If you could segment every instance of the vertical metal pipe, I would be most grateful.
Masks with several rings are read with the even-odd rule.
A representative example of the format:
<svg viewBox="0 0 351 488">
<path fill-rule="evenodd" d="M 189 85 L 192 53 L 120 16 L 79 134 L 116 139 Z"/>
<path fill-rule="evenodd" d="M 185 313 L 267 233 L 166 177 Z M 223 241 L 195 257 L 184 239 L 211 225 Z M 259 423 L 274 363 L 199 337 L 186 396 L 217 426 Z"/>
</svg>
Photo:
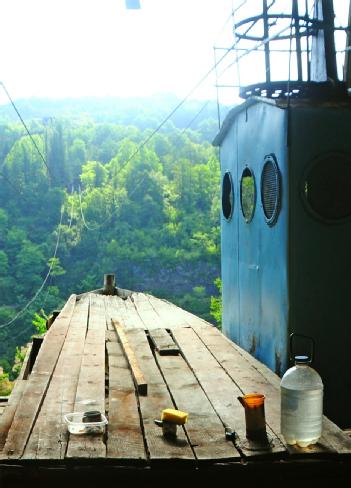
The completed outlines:
<svg viewBox="0 0 351 488">
<path fill-rule="evenodd" d="M 322 6 L 324 29 L 325 56 L 327 77 L 335 81 L 339 80 L 338 79 L 337 73 L 336 56 L 335 50 L 334 29 L 334 17 L 333 0 L 322 0 Z"/>
<path fill-rule="evenodd" d="M 349 88 L 351 87 L 351 50 L 349 50 L 349 47 L 351 43 L 351 32 L 347 30 L 346 45 L 345 57 L 344 68 L 344 80 L 346 83 L 346 87 Z M 348 22 L 348 26 L 351 26 L 351 3 L 350 1 L 349 7 Z"/>
<path fill-rule="evenodd" d="M 270 68 L 270 55 L 269 42 L 266 42 L 264 46 L 265 56 L 266 81 L 266 83 L 270 83 L 271 79 Z M 267 39 L 269 36 L 268 14 L 267 0 L 263 0 L 263 13 L 264 35 L 264 39 Z"/>
<path fill-rule="evenodd" d="M 298 0 L 293 0 L 292 9 L 292 14 L 294 21 L 296 48 L 297 71 L 299 81 L 302 81 L 302 62 L 301 41 L 299 23 Z"/>
<path fill-rule="evenodd" d="M 307 75 L 307 80 L 310 81 L 311 79 L 311 69 L 310 50 L 310 34 L 308 21 L 307 21 L 307 25 L 306 30 L 307 28 L 306 45 L 306 55 Z M 305 16 L 307 20 L 309 18 L 308 0 L 305 0 Z"/>
<path fill-rule="evenodd" d="M 115 293 L 115 289 L 116 283 L 115 278 L 115 274 L 104 274 L 104 285 L 103 290 L 104 288 L 104 294 L 110 295 L 114 295 Z"/>
</svg>

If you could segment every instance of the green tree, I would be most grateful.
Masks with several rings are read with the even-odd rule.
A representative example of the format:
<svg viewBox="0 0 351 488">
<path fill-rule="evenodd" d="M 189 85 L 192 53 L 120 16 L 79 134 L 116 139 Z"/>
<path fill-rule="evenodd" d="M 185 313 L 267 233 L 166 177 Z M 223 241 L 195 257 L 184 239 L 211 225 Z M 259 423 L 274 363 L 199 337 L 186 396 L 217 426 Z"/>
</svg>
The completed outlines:
<svg viewBox="0 0 351 488">
<path fill-rule="evenodd" d="M 219 328 L 221 328 L 222 322 L 222 283 L 220 278 L 216 278 L 215 282 L 214 282 L 219 292 L 219 296 L 211 296 L 210 311 L 211 316 L 215 319 Z"/>
</svg>

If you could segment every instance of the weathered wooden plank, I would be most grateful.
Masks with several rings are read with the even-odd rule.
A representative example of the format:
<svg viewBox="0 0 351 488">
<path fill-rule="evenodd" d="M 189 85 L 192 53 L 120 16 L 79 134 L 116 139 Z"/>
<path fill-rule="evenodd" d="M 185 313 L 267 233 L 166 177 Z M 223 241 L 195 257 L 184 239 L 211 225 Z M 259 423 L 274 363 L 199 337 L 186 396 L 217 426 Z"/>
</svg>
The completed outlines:
<svg viewBox="0 0 351 488">
<path fill-rule="evenodd" d="M 125 325 L 126 329 L 131 328 L 140 328 L 144 330 L 145 326 L 138 312 L 134 301 L 134 297 L 135 293 L 129 297 L 125 300 L 124 300 L 123 304 L 125 308 L 126 319 L 126 323 Z"/>
<path fill-rule="evenodd" d="M 29 343 L 27 349 L 23 363 L 19 374 L 16 380 L 12 391 L 5 406 L 4 407 L 1 413 L 2 415 L 0 421 L 0 451 L 2 450 L 5 444 L 7 435 L 10 428 L 18 405 L 21 399 L 26 383 L 24 380 L 26 380 L 28 376 L 29 362 L 32 347 L 32 343 Z"/>
<path fill-rule="evenodd" d="M 159 299 L 152 296 L 148 295 L 148 299 L 151 305 L 155 311 L 159 316 L 163 324 L 163 327 L 171 329 L 177 327 L 189 327 L 189 326 L 185 319 L 185 316 L 182 309 L 164 300 Z"/>
<path fill-rule="evenodd" d="M 166 385 L 156 364 L 144 330 L 138 328 L 126 330 L 126 335 L 134 350 L 140 365 L 144 373 L 148 386 L 148 396 L 139 396 L 139 406 L 142 416 L 142 426 L 145 440 L 151 461 L 158 461 L 162 460 L 166 461 L 178 459 L 181 460 L 194 461 L 194 455 L 183 430 L 179 428 L 177 439 L 173 440 L 165 439 L 162 434 L 162 430 L 154 424 L 154 419 L 159 419 L 162 411 L 167 408 L 176 408 L 171 398 Z"/>
<path fill-rule="evenodd" d="M 179 356 L 155 356 L 173 398 L 178 409 L 189 413 L 189 419 L 185 427 L 188 437 L 196 455 L 197 459 L 204 461 L 230 461 L 239 460 L 241 456 L 233 444 L 226 439 L 224 426 L 193 373 L 185 361 L 183 357 Z"/>
<path fill-rule="evenodd" d="M 108 296 L 107 294 L 104 298 L 105 311 L 106 319 L 107 330 L 112 332 L 115 333 L 114 328 L 111 322 L 112 316 L 111 318 L 110 308 L 112 308 L 112 304 L 111 306 L 110 303 L 112 300 L 114 303 L 114 296 Z"/>
<path fill-rule="evenodd" d="M 83 355 L 87 324 L 89 300 L 85 298 L 80 300 L 75 307 L 68 332 L 50 384 L 24 453 L 23 458 L 30 459 L 64 459 L 68 438 L 67 427 L 62 416 L 73 411 L 76 392 L 80 369 Z"/>
<path fill-rule="evenodd" d="M 96 330 L 101 330 L 102 324 L 105 324 L 105 329 L 107 329 L 106 307 L 105 306 L 105 297 L 106 296 L 92 293 L 89 295 L 90 303 L 90 317 L 92 312 L 93 314 L 92 320 L 89 321 L 89 330 L 98 329 Z"/>
<path fill-rule="evenodd" d="M 107 311 L 108 318 L 115 320 L 122 324 L 125 329 L 140 327 L 140 328 L 144 328 L 144 324 L 142 322 L 131 298 L 129 297 L 125 300 L 117 296 L 111 297 L 106 297 Z"/>
<path fill-rule="evenodd" d="M 150 330 L 160 328 L 164 328 L 165 325 L 158 314 L 155 311 L 153 307 L 149 301 L 147 295 L 140 293 L 134 293 L 131 298 L 142 321 L 147 327 L 146 328 Z"/>
<path fill-rule="evenodd" d="M 140 395 L 147 395 L 147 384 L 143 373 L 133 350 L 129 343 L 126 335 L 121 324 L 116 321 L 112 320 L 114 326 L 116 331 L 122 348 L 130 368 L 135 384 L 137 391 Z"/>
<path fill-rule="evenodd" d="M 193 327 L 197 327 L 206 326 L 213 327 L 213 325 L 209 323 L 195 315 L 165 300 L 163 300 L 169 307 L 170 311 L 174 314 L 178 316 L 178 320 L 182 321 L 182 326 Z"/>
<path fill-rule="evenodd" d="M 105 413 L 105 347 L 106 319 L 105 315 L 101 313 L 101 307 L 97 305 L 95 300 L 90 297 L 89 316 L 88 331 L 86 336 L 84 350 L 78 382 L 74 407 L 74 412 L 82 412 L 93 409 Z M 103 440 L 103 434 L 93 435 L 74 435 L 70 434 L 68 443 L 66 457 L 71 458 L 105 458 L 106 454 L 106 446 Z M 95 401 L 94 408 L 87 406 L 84 402 L 91 400 Z"/>
<path fill-rule="evenodd" d="M 211 328 L 204 326 L 194 328 L 196 332 L 230 376 L 239 386 L 244 393 L 257 392 L 265 394 L 266 398 L 265 402 L 266 422 L 284 445 L 291 456 L 303 456 L 307 454 L 315 456 L 322 455 L 335 453 L 335 444 L 328 441 L 328 431 L 324 432 L 322 437 L 318 443 L 306 448 L 302 448 L 286 445 L 285 441 L 280 432 L 280 397 L 279 382 L 275 381 L 267 381 L 268 373 L 262 374 L 263 368 L 258 361 L 246 354 L 241 353 L 239 347 L 226 338 L 215 328 Z"/>
<path fill-rule="evenodd" d="M 30 359 L 32 348 L 33 343 L 32 342 L 27 345 L 27 348 L 24 360 L 19 374 L 16 380 L 28 379 L 27 378 L 29 373 L 29 369 Z"/>
<path fill-rule="evenodd" d="M 285 453 L 286 449 L 272 431 L 268 427 L 267 432 L 269 437 L 272 441 L 268 449 L 260 449 L 258 444 L 250 443 L 246 438 L 245 414 L 243 408 L 237 399 L 243 393 L 210 352 L 197 335 L 191 328 L 179 328 L 173 330 L 172 333 L 180 347 L 186 360 L 191 368 L 209 400 L 220 418 L 224 426 L 229 427 L 236 435 L 236 444 L 246 457 L 262 456 L 263 455 Z"/>
<path fill-rule="evenodd" d="M 175 343 L 171 336 L 166 329 L 153 329 L 149 331 L 149 335 L 154 345 L 156 350 L 162 355 L 175 355 L 179 354 L 179 348 Z"/>
<path fill-rule="evenodd" d="M 109 417 L 107 447 L 107 457 L 110 458 L 134 462 L 138 460 L 142 461 L 147 459 L 141 427 L 141 421 L 138 408 L 138 404 L 132 375 L 120 344 L 117 343 L 116 332 L 111 332 L 110 339 L 107 343 L 107 348 L 109 371 Z"/>
<path fill-rule="evenodd" d="M 4 458 L 20 458 L 28 440 L 32 428 L 41 406 L 66 336 L 75 304 L 75 295 L 72 295 L 56 320 L 55 325 L 47 333 L 45 337 L 44 343 L 40 350 L 35 364 L 31 374 L 28 380 L 21 380 L 27 382 L 22 396 L 22 400 L 17 407 L 7 438 L 1 457 Z"/>
<path fill-rule="evenodd" d="M 55 327 L 51 327 L 45 334 L 45 347 L 41 347 L 31 373 L 31 377 L 35 374 L 51 374 L 55 366 L 65 339 L 70 322 L 74 309 L 76 301 L 75 299 L 75 295 L 72 295 L 66 303 L 63 309 L 56 319 L 55 323 Z"/>
<path fill-rule="evenodd" d="M 321 442 L 325 444 L 332 449 L 333 449 L 339 454 L 351 454 L 351 439 L 350 435 L 342 430 L 324 415 L 323 420 L 323 429 L 322 433 Z"/>
<path fill-rule="evenodd" d="M 24 391 L 26 385 L 26 381 L 22 379 L 17 379 L 6 406 L 0 418 L 0 451 L 2 450 L 5 444 L 7 436 L 17 409 Z"/>
</svg>

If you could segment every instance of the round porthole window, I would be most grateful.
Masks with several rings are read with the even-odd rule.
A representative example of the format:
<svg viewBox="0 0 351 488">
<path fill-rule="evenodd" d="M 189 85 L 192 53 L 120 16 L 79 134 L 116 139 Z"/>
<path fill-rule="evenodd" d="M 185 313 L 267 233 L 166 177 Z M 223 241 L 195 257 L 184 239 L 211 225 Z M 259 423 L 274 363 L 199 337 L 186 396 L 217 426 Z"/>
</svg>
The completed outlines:
<svg viewBox="0 0 351 488">
<path fill-rule="evenodd" d="M 224 175 L 222 185 L 222 209 L 223 215 L 226 220 L 230 220 L 232 216 L 234 204 L 234 192 L 233 183 L 231 175 L 228 170 Z"/>
<path fill-rule="evenodd" d="M 317 217 L 327 222 L 339 222 L 351 217 L 351 159 L 341 154 L 331 154 L 310 165 L 305 175 L 303 186 L 304 197 L 310 211 Z"/>
<path fill-rule="evenodd" d="M 251 221 L 253 217 L 255 209 L 256 197 L 256 192 L 255 179 L 253 174 L 250 168 L 246 167 L 243 172 L 241 177 L 240 188 L 240 197 L 242 213 L 247 223 Z"/>
<path fill-rule="evenodd" d="M 261 176 L 261 195 L 262 205 L 266 221 L 269 225 L 273 225 L 276 221 L 279 213 L 280 206 L 281 192 L 280 175 L 279 168 L 274 155 L 266 156 Z"/>
</svg>

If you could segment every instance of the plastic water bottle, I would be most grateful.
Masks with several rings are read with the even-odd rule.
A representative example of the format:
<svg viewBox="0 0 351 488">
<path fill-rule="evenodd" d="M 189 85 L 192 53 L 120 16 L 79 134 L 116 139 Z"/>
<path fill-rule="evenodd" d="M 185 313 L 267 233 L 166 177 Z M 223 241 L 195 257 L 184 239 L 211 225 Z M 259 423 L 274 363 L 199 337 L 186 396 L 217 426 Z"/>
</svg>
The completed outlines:
<svg viewBox="0 0 351 488">
<path fill-rule="evenodd" d="M 281 432 L 287 443 L 292 445 L 296 444 L 301 447 L 305 447 L 311 444 L 315 444 L 321 436 L 322 430 L 323 404 L 323 385 L 320 375 L 309 365 L 311 361 L 308 356 L 295 356 L 295 366 L 287 370 L 282 379 L 280 387 L 281 393 Z"/>
</svg>

